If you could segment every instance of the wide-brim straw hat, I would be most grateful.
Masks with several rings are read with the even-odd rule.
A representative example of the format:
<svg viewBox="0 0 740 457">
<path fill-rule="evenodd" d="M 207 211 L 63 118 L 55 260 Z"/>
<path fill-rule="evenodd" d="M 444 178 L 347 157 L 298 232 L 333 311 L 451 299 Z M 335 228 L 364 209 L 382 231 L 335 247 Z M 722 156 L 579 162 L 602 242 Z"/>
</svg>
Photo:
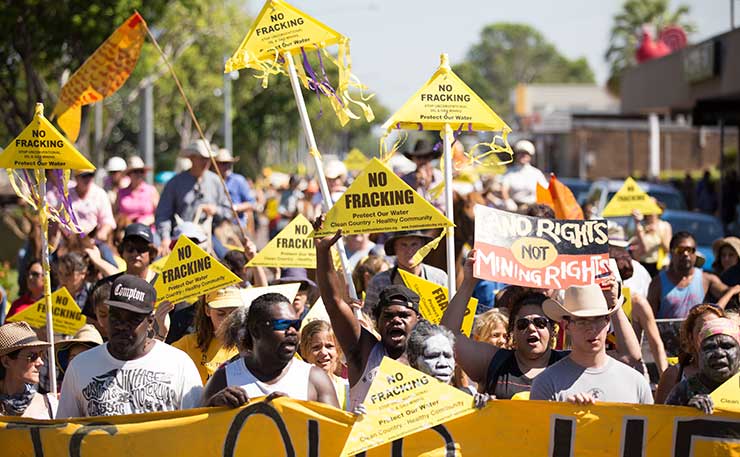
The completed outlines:
<svg viewBox="0 0 740 457">
<path fill-rule="evenodd" d="M 39 339 L 35 332 L 27 322 L 15 322 L 0 326 L 0 356 L 8 354 L 21 349 L 33 347 L 40 348 L 48 348 L 50 344 Z"/>
<path fill-rule="evenodd" d="M 403 154 L 407 159 L 412 160 L 415 158 L 426 158 L 430 160 L 433 160 L 441 157 L 443 153 L 443 148 L 425 139 L 420 139 L 415 142 L 414 149 L 403 152 Z"/>
<path fill-rule="evenodd" d="M 197 156 L 205 158 L 211 158 L 211 152 L 214 149 L 212 145 L 201 139 L 197 139 L 192 142 L 186 147 L 181 151 L 181 157 L 188 157 Z"/>
<path fill-rule="evenodd" d="M 609 316 L 617 311 L 621 308 L 623 301 L 621 298 L 614 308 L 609 309 L 601 287 L 597 284 L 583 286 L 571 286 L 566 289 L 563 303 L 550 299 L 545 300 L 542 305 L 544 313 L 552 320 L 557 322 L 561 321 L 566 317 L 570 318 L 575 317 L 588 317 Z"/>
<path fill-rule="evenodd" d="M 235 308 L 245 306 L 246 304 L 242 298 L 241 288 L 233 287 L 226 287 L 206 294 L 205 300 L 208 306 L 215 309 L 222 308 Z"/>
<path fill-rule="evenodd" d="M 102 337 L 96 328 L 92 325 L 86 324 L 76 332 L 72 339 L 59 341 L 55 345 L 57 352 L 66 350 L 77 344 L 83 344 L 92 347 L 102 345 L 104 342 Z"/>
<path fill-rule="evenodd" d="M 215 160 L 220 163 L 234 163 L 239 161 L 241 159 L 238 157 L 233 157 L 231 151 L 225 148 L 219 149 L 217 154 Z"/>
<path fill-rule="evenodd" d="M 417 237 L 422 239 L 425 245 L 434 239 L 434 238 L 422 230 L 409 230 L 407 231 L 401 231 L 392 233 L 386 240 L 384 244 L 384 248 L 386 255 L 390 256 L 395 255 L 395 241 L 401 238 L 412 237 Z"/>
<path fill-rule="evenodd" d="M 146 165 L 142 158 L 136 155 L 129 157 L 127 163 L 126 174 L 128 174 L 135 170 L 139 170 L 150 171 L 152 168 Z"/>
<path fill-rule="evenodd" d="M 719 257 L 721 249 L 726 246 L 730 246 L 736 253 L 740 258 L 740 238 L 732 236 L 731 237 L 727 237 L 716 240 L 712 243 L 712 250 L 715 258 Z"/>
</svg>

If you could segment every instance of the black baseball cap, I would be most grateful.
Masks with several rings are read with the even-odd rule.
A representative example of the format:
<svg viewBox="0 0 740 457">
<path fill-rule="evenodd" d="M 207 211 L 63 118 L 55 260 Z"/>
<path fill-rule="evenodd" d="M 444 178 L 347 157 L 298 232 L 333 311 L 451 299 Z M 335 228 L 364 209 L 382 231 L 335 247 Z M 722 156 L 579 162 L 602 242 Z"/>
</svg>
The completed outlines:
<svg viewBox="0 0 740 457">
<path fill-rule="evenodd" d="M 392 305 L 402 305 L 412 309 L 418 313 L 419 309 L 420 298 L 418 294 L 403 285 L 391 285 L 383 290 L 380 294 L 376 309 L 377 314 L 384 307 Z"/>
<path fill-rule="evenodd" d="M 143 279 L 129 274 L 123 274 L 113 282 L 109 298 L 105 303 L 110 306 L 142 314 L 151 314 L 154 309 L 154 304 L 156 300 L 156 292 L 153 286 Z"/>
<path fill-rule="evenodd" d="M 124 241 L 132 237 L 138 237 L 143 239 L 148 243 L 153 243 L 153 239 L 151 229 L 147 225 L 139 223 L 133 223 L 128 225 L 125 229 L 123 239 Z"/>
</svg>

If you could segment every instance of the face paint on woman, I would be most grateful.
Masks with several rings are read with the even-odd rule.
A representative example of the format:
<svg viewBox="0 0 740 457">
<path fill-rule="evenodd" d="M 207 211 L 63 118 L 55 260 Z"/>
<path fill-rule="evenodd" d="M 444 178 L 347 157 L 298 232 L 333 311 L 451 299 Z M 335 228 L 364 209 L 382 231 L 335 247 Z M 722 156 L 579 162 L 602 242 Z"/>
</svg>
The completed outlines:
<svg viewBox="0 0 740 457">
<path fill-rule="evenodd" d="M 422 354 L 417 361 L 418 369 L 423 372 L 432 376 L 443 383 L 450 383 L 454 374 L 455 366 L 454 351 L 450 340 L 445 336 L 441 334 L 437 334 L 425 340 Z"/>
</svg>

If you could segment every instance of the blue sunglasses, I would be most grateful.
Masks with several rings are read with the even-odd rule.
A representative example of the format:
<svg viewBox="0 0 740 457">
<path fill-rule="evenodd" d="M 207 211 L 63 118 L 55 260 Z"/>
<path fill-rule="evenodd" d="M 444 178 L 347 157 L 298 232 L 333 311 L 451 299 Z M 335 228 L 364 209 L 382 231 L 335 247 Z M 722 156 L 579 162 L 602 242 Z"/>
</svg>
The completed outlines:
<svg viewBox="0 0 740 457">
<path fill-rule="evenodd" d="M 279 331 L 283 331 L 288 329 L 289 327 L 293 327 L 296 331 L 300 330 L 302 319 L 289 320 L 291 319 L 272 319 L 266 323 L 271 325 L 273 330 Z"/>
</svg>

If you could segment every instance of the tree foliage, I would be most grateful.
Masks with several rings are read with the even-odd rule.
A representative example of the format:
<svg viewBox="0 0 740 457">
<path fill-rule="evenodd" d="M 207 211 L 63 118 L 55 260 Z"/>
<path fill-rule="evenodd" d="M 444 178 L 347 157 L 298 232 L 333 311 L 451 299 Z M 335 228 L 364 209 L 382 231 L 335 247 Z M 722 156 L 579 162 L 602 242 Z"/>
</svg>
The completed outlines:
<svg viewBox="0 0 740 457">
<path fill-rule="evenodd" d="M 605 58 L 610 67 L 608 86 L 614 93 L 618 93 L 621 76 L 625 70 L 636 65 L 636 51 L 641 39 L 643 25 L 652 25 L 655 29 L 655 37 L 659 36 L 661 31 L 668 26 L 681 26 L 687 34 L 695 32 L 697 27 L 687 19 L 691 9 L 685 5 L 680 5 L 673 11 L 669 10 L 669 0 L 626 0 L 623 5 L 621 11 L 613 17 L 613 23 L 610 33 L 609 46 L 605 54 Z"/>
<path fill-rule="evenodd" d="M 560 54 L 553 44 L 547 41 L 541 33 L 532 27 L 524 24 L 496 23 L 487 26 L 482 30 L 479 41 L 469 49 L 465 60 L 452 69 L 500 115 L 506 118 L 510 117 L 511 111 L 509 100 L 511 91 L 519 83 L 594 83 L 594 74 L 585 58 L 572 60 Z"/>
</svg>

